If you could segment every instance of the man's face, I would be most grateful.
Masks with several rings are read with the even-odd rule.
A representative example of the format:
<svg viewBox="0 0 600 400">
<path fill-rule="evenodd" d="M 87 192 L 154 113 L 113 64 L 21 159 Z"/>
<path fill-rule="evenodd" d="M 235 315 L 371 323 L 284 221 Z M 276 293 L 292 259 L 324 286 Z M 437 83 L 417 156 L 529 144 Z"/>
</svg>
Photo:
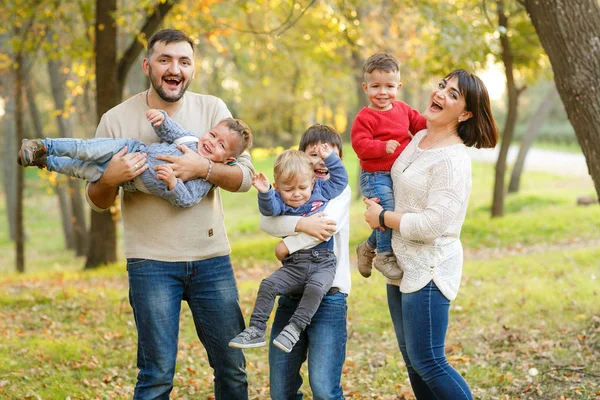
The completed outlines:
<svg viewBox="0 0 600 400">
<path fill-rule="evenodd" d="M 166 44 L 163 42 L 156 42 L 149 59 L 144 59 L 143 68 L 146 75 L 150 77 L 151 84 L 153 88 L 162 100 L 166 102 L 177 102 L 184 94 L 194 76 L 194 53 L 189 43 L 184 41 Z"/>
</svg>

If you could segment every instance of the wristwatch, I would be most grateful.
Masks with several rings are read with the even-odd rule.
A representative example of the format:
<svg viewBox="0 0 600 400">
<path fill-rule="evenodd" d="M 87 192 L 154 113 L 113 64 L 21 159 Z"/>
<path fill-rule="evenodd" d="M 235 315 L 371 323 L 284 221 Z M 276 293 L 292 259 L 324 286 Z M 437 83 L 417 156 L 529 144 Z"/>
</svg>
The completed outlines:
<svg viewBox="0 0 600 400">
<path fill-rule="evenodd" d="M 385 226 L 385 224 L 384 215 L 386 211 L 387 210 L 383 209 L 382 210 L 379 215 L 379 220 L 380 226 L 386 227 Z"/>
</svg>

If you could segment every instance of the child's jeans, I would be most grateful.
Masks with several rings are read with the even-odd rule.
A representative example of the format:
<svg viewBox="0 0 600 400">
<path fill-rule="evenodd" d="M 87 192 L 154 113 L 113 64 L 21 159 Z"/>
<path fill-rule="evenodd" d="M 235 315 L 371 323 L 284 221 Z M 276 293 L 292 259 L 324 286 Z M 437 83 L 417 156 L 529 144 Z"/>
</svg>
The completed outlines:
<svg viewBox="0 0 600 400">
<path fill-rule="evenodd" d="M 48 170 L 53 171 L 94 182 L 100 179 L 112 157 L 124 147 L 128 147 L 127 153 L 142 151 L 146 148 L 145 144 L 139 140 L 126 138 L 97 138 L 88 140 L 65 138 L 60 138 L 56 139 L 45 139 L 43 142 L 47 150 L 47 159 L 46 164 Z"/>
<path fill-rule="evenodd" d="M 392 182 L 390 172 L 383 171 L 373 172 L 368 172 L 361 169 L 360 180 L 360 185 L 363 196 L 369 198 L 378 198 L 380 203 L 384 210 L 393 211 L 395 206 L 394 202 Z M 367 244 L 371 247 L 376 249 L 378 254 L 387 253 L 392 252 L 391 242 L 392 230 L 386 227 L 384 232 L 378 228 L 373 230 L 370 236 L 367 240 Z"/>
</svg>

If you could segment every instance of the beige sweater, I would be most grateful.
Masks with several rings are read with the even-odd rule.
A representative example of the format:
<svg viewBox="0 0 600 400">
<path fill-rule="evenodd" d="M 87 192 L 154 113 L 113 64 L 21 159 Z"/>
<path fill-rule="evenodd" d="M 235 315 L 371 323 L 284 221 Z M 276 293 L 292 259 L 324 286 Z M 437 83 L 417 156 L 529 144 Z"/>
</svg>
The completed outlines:
<svg viewBox="0 0 600 400">
<path fill-rule="evenodd" d="M 139 192 L 121 192 L 125 255 L 128 258 L 143 258 L 170 262 L 181 261 L 196 261 L 230 254 L 230 248 L 224 225 L 224 216 L 219 189 L 217 187 L 195 206 L 185 209 L 176 208 L 164 199 Z M 135 96 L 106 112 L 103 116 L 97 129 L 96 137 L 133 137 L 147 144 L 159 141 L 145 115 L 148 109 L 143 92 Z M 221 120 L 231 115 L 224 102 L 217 97 L 186 92 L 181 107 L 170 117 L 185 129 L 193 131 L 200 137 Z M 243 171 L 243 182 L 238 191 L 242 192 L 250 189 L 253 170 L 249 155 L 245 153 L 239 157 L 237 166 Z M 91 202 L 86 192 L 87 201 L 95 211 L 102 211 Z"/>
</svg>

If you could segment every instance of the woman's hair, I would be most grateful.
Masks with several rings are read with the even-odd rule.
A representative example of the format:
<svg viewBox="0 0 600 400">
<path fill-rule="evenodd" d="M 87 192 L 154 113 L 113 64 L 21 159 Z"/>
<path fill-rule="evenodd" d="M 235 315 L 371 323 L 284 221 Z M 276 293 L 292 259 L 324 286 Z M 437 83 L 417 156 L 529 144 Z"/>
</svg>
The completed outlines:
<svg viewBox="0 0 600 400">
<path fill-rule="evenodd" d="M 313 165 L 309 157 L 301 150 L 288 149 L 279 154 L 275 159 L 274 168 L 274 179 L 277 184 L 285 184 L 289 183 L 298 176 L 306 176 L 311 178 L 314 177 L 314 172 Z"/>
<path fill-rule="evenodd" d="M 339 153 L 339 157 L 343 159 L 343 152 L 341 136 L 331 127 L 326 125 L 316 124 L 308 128 L 301 137 L 299 145 L 299 151 L 305 151 L 309 146 L 321 143 L 325 143 L 337 147 Z"/>
<path fill-rule="evenodd" d="M 462 69 L 458 69 L 449 73 L 444 79 L 447 80 L 456 77 L 458 81 L 458 88 L 465 100 L 465 109 L 472 113 L 472 117 L 459 123 L 457 128 L 458 134 L 466 146 L 473 146 L 477 148 L 493 148 L 496 144 L 498 140 L 498 129 L 492 113 L 488 92 L 483 82 L 477 76 Z"/>
<path fill-rule="evenodd" d="M 226 118 L 217 123 L 224 125 L 234 132 L 237 133 L 241 141 L 236 156 L 238 156 L 246 150 L 250 148 L 253 143 L 252 132 L 249 126 L 243 121 L 239 119 L 231 118 Z"/>
</svg>

